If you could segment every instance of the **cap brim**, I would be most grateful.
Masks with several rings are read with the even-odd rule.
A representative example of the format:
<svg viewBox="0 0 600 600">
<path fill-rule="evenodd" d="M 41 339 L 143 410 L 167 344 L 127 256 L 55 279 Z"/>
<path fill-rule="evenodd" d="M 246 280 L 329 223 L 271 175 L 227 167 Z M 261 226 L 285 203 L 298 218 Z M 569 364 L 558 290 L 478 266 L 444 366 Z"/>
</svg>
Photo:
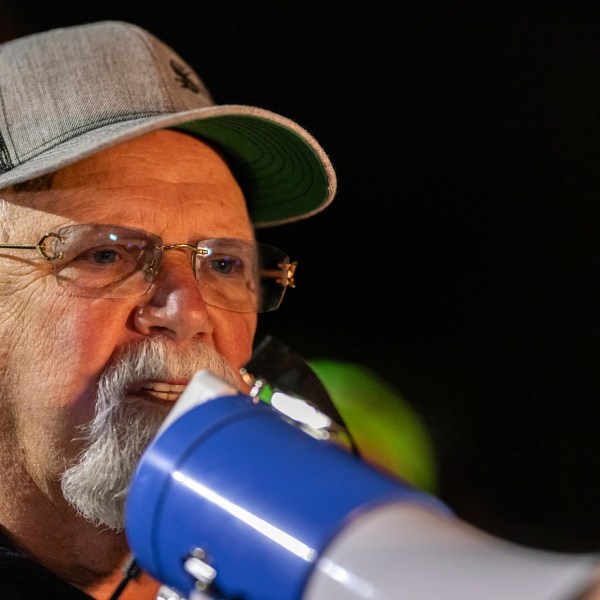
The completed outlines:
<svg viewBox="0 0 600 600">
<path fill-rule="evenodd" d="M 204 139 L 220 151 L 229 164 L 245 194 L 251 219 L 257 228 L 288 223 L 311 216 L 326 207 L 334 197 L 336 188 L 335 172 L 325 152 L 310 134 L 293 121 L 264 109 L 241 105 L 221 105 L 168 114 L 143 116 L 104 125 L 57 142 L 47 148 L 38 148 L 36 154 L 0 176 L 0 188 L 29 180 L 61 168 L 111 146 L 155 130 L 169 128 L 181 129 Z"/>
</svg>

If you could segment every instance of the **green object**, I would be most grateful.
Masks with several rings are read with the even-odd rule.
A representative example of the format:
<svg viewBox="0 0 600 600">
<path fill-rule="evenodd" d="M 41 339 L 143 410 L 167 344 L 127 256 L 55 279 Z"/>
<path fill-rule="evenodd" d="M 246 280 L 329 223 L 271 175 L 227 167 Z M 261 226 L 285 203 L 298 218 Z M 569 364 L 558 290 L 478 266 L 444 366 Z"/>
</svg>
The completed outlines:
<svg viewBox="0 0 600 600">
<path fill-rule="evenodd" d="M 414 410 L 400 394 L 371 370 L 363 365 L 335 360 L 320 359 L 307 361 L 323 384 L 343 419 L 361 455 L 365 460 L 380 466 L 419 488 L 434 493 L 437 487 L 437 475 L 432 441 L 425 426 Z"/>
<path fill-rule="evenodd" d="M 222 152 L 235 174 L 244 192 L 253 224 L 257 227 L 289 222 L 319 212 L 333 197 L 330 187 L 330 176 L 324 168 L 325 159 L 324 153 L 318 154 L 297 131 L 284 125 L 258 116 L 234 114 L 205 118 L 178 126 L 178 128 L 193 132 L 208 141 Z"/>
</svg>

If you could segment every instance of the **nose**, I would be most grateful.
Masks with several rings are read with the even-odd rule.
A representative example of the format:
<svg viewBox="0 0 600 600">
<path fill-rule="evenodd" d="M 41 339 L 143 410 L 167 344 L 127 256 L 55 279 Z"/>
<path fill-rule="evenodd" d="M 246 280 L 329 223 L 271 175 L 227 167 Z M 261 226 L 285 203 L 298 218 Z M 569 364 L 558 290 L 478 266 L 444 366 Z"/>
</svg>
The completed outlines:
<svg viewBox="0 0 600 600">
<path fill-rule="evenodd" d="M 197 337 L 202 338 L 213 333 L 213 323 L 201 294 L 201 290 L 196 281 L 188 258 L 184 252 L 174 252 L 169 256 L 163 253 L 160 268 L 150 290 L 144 297 L 144 301 L 136 310 L 133 316 L 133 326 L 140 333 L 147 336 L 164 336 L 181 344 Z"/>
</svg>

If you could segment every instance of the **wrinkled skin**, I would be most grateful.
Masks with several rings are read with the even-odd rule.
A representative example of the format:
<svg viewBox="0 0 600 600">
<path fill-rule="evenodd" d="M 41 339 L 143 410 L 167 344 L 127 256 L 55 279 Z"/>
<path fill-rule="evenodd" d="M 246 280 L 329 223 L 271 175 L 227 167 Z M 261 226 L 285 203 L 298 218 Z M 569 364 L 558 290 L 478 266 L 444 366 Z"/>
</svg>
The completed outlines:
<svg viewBox="0 0 600 600">
<path fill-rule="evenodd" d="M 91 420 L 94 412 L 95 386 L 106 363 L 123 345 L 150 336 L 162 336 L 175 346 L 197 338 L 217 350 L 238 370 L 250 356 L 257 315 L 236 313 L 206 305 L 201 298 L 185 252 L 166 252 L 154 288 L 144 296 L 120 299 L 84 298 L 70 295 L 58 285 L 49 264 L 32 252 L 0 250 L 0 303 L 3 315 L 0 321 L 0 466 L 4 480 L 0 490 L 0 523 L 13 542 L 82 589 L 89 589 L 97 598 L 109 597 L 120 576 L 117 569 L 127 554 L 124 535 L 97 528 L 76 516 L 61 495 L 59 475 L 75 461 L 82 445 L 77 439 L 77 427 Z M 164 243 L 191 243 L 206 237 L 254 238 L 242 192 L 224 161 L 206 143 L 174 131 L 158 131 L 118 145 L 56 172 L 51 190 L 0 193 L 6 201 L 5 243 L 36 243 L 42 234 L 68 224 L 92 222 L 136 227 L 162 236 Z M 154 598 L 154 582 L 148 582 L 151 590 L 138 595 L 145 581 L 129 588 L 130 597 Z"/>
</svg>

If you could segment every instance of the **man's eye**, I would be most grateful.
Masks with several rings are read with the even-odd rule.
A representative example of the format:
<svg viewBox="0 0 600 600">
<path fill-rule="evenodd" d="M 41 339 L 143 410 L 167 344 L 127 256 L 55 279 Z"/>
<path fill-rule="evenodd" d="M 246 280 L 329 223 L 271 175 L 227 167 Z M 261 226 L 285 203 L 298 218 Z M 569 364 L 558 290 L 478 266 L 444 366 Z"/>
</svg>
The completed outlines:
<svg viewBox="0 0 600 600">
<path fill-rule="evenodd" d="M 94 262 L 103 264 L 107 263 L 111 263 L 115 262 L 118 258 L 118 254 L 114 250 L 106 249 L 101 249 L 93 252 L 91 257 Z"/>
<path fill-rule="evenodd" d="M 241 262 L 238 258 L 232 257 L 221 257 L 210 261 L 210 268 L 214 271 L 220 274 L 225 275 L 231 275 L 236 273 L 234 272 L 241 269 Z"/>
<path fill-rule="evenodd" d="M 92 248 L 78 255 L 75 260 L 77 261 L 100 265 L 107 264 L 113 264 L 124 258 L 127 254 L 125 251 L 120 251 L 116 248 Z"/>
</svg>

